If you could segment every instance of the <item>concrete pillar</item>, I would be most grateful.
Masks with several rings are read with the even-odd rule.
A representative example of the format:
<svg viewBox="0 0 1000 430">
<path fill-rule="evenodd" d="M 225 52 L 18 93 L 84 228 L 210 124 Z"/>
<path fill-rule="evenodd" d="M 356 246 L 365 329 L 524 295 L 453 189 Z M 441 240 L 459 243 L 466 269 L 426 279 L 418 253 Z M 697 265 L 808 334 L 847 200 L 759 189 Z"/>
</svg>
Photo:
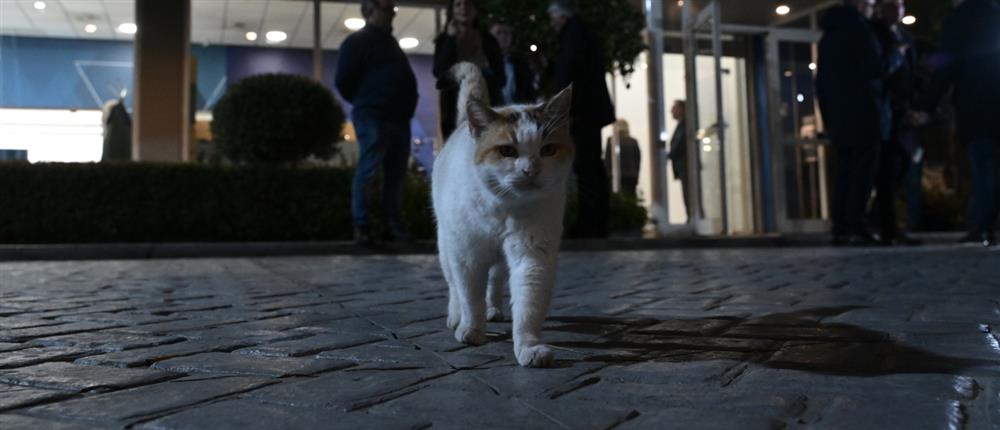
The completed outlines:
<svg viewBox="0 0 1000 430">
<path fill-rule="evenodd" d="M 133 159 L 137 161 L 181 162 L 188 161 L 191 116 L 190 11 L 190 0 L 136 0 L 135 17 L 138 30 L 134 39 L 134 107 L 133 130 Z"/>
</svg>

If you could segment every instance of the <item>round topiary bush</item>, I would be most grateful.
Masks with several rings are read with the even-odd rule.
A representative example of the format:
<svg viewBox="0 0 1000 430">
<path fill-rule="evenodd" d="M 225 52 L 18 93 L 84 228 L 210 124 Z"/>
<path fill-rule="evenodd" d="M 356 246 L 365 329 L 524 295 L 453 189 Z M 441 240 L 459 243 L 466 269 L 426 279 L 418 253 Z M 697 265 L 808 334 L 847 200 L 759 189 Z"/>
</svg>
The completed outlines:
<svg viewBox="0 0 1000 430">
<path fill-rule="evenodd" d="M 312 156 L 325 159 L 335 156 L 345 114 L 329 90 L 321 84 L 306 77 L 281 74 L 268 74 L 249 77 L 231 85 L 213 109 L 212 134 L 217 152 L 230 161 L 240 164 L 293 164 Z"/>
</svg>

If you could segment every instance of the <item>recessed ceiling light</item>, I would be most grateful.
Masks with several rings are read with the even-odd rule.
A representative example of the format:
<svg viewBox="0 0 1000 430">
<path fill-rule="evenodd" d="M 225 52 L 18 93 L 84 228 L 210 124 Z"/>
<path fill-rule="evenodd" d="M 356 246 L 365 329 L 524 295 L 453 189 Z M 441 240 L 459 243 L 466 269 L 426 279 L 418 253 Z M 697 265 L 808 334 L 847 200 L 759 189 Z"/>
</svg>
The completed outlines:
<svg viewBox="0 0 1000 430">
<path fill-rule="evenodd" d="M 268 31 L 265 35 L 265 37 L 269 43 L 279 43 L 285 41 L 287 38 L 287 34 L 282 31 Z"/>
<path fill-rule="evenodd" d="M 677 6 L 682 7 L 684 6 L 684 0 L 677 0 Z"/>
<path fill-rule="evenodd" d="M 415 38 L 411 37 L 406 37 L 399 40 L 399 44 L 402 49 L 411 49 L 416 48 L 419 44 L 419 40 Z"/>
<path fill-rule="evenodd" d="M 905 25 L 911 25 L 915 23 L 917 21 L 916 17 L 911 15 L 907 15 L 901 19 L 901 22 Z"/>
<path fill-rule="evenodd" d="M 793 76 L 793 72 L 790 70 L 785 70 L 783 74 L 784 74 L 785 77 L 789 78 Z"/>
<path fill-rule="evenodd" d="M 123 23 L 118 26 L 117 31 L 121 33 L 128 34 L 135 34 L 137 31 L 137 25 L 134 23 Z"/>
<path fill-rule="evenodd" d="M 780 5 L 775 9 L 775 13 L 779 15 L 787 15 L 791 10 L 789 6 L 785 5 Z"/>
<path fill-rule="evenodd" d="M 796 100 L 800 103 L 804 102 L 805 98 L 803 94 L 799 93 L 796 97 Z"/>
<path fill-rule="evenodd" d="M 255 41 L 258 39 L 258 35 L 256 32 L 250 31 L 245 34 L 246 39 L 249 41 Z"/>
<path fill-rule="evenodd" d="M 364 19 L 358 18 L 349 18 L 344 21 L 344 26 L 353 31 L 359 30 L 365 27 L 366 23 Z"/>
<path fill-rule="evenodd" d="M 398 12 L 399 11 L 399 7 L 397 6 L 398 7 L 394 7 L 394 12 Z"/>
<path fill-rule="evenodd" d="M 529 46 L 529 48 L 531 52 L 537 52 L 538 50 L 538 49 L 537 45 L 533 44 Z"/>
<path fill-rule="evenodd" d="M 35 1 L 33 5 L 36 10 L 42 10 L 46 9 L 47 6 L 45 2 L 43 1 Z"/>
<path fill-rule="evenodd" d="M 87 33 L 95 33 L 98 29 L 97 25 L 93 24 L 86 24 L 83 30 Z"/>
<path fill-rule="evenodd" d="M 817 68 L 817 67 L 816 63 L 812 62 L 811 61 L 808 65 L 809 70 L 811 70 L 815 71 Z"/>
</svg>

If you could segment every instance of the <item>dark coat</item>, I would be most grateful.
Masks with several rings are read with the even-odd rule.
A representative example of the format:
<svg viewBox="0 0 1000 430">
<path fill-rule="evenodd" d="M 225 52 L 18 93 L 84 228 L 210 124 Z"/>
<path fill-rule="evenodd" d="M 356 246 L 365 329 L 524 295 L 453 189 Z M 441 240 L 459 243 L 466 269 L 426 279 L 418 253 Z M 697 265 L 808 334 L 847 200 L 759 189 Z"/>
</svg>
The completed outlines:
<svg viewBox="0 0 1000 430">
<path fill-rule="evenodd" d="M 619 161 L 620 175 L 623 179 L 630 179 L 635 180 L 639 177 L 639 173 L 641 166 L 641 152 L 637 140 L 629 136 L 623 136 L 620 140 L 618 158 Z M 613 137 L 609 137 L 605 147 L 604 158 L 605 166 L 608 172 L 613 172 L 612 160 L 612 156 L 611 152 L 614 147 Z"/>
<path fill-rule="evenodd" d="M 575 127 L 583 126 L 600 128 L 615 121 L 614 107 L 611 101 L 605 78 L 606 73 L 603 46 L 598 36 L 586 26 L 578 15 L 567 21 L 558 36 L 559 47 L 550 67 L 549 90 L 550 94 L 554 94 L 572 84 L 574 88 L 571 110 L 571 117 Z"/>
<path fill-rule="evenodd" d="M 677 125 L 670 141 L 668 158 L 671 160 L 674 174 L 675 177 L 682 180 L 687 180 L 687 155 L 686 126 L 685 121 L 681 120 Z"/>
<path fill-rule="evenodd" d="M 120 100 L 110 109 L 104 124 L 103 149 L 102 161 L 131 161 L 132 121 L 124 105 L 124 101 Z"/>
<path fill-rule="evenodd" d="M 941 51 L 932 58 L 931 65 L 933 74 L 929 92 L 930 108 L 935 107 L 948 89 L 954 88 L 953 101 L 955 106 L 957 127 L 960 140 L 964 142 L 979 138 L 1000 138 L 1000 127 L 996 124 L 1000 116 L 1000 7 L 992 0 L 965 0 L 945 21 L 943 26 Z"/>
<path fill-rule="evenodd" d="M 534 72 L 526 59 L 519 55 L 513 54 L 508 57 L 513 67 L 513 77 L 507 76 L 508 79 L 514 78 L 514 92 L 512 102 L 516 104 L 525 104 L 532 103 L 536 100 L 537 94 Z"/>
<path fill-rule="evenodd" d="M 894 30 L 891 26 L 879 22 L 874 28 L 882 46 L 887 47 L 905 45 L 910 47 L 906 54 L 902 58 L 902 63 L 892 74 L 887 77 L 885 83 L 892 114 L 892 126 L 894 133 L 912 127 L 907 120 L 907 115 L 918 108 L 917 103 L 919 94 L 926 88 L 926 77 L 920 66 L 914 38 L 902 25 L 896 25 Z"/>
<path fill-rule="evenodd" d="M 341 45 L 336 72 L 335 85 L 343 98 L 353 105 L 352 116 L 359 114 L 373 115 L 382 119 L 408 122 L 415 112 L 418 96 L 416 79 L 408 60 L 390 31 L 372 26 L 367 27 L 349 36 Z"/>
<path fill-rule="evenodd" d="M 902 64 L 902 56 L 895 47 L 886 47 L 887 51 L 883 50 L 870 25 L 854 7 L 838 6 L 828 10 L 821 23 L 824 32 L 819 44 L 818 67 L 816 82 L 816 89 L 821 111 L 829 133 L 835 145 L 846 147 L 864 144 L 876 144 L 889 138 L 891 127 L 891 112 L 883 81 Z"/>
<path fill-rule="evenodd" d="M 435 39 L 435 45 L 433 73 L 437 81 L 437 87 L 440 91 L 439 102 L 440 122 L 443 136 L 446 140 L 456 128 L 458 93 L 460 87 L 454 82 L 449 73 L 452 67 L 459 62 L 457 39 L 444 32 Z M 502 89 L 506 81 L 502 52 L 498 43 L 492 35 L 485 31 L 480 31 L 481 37 L 481 46 L 489 64 L 488 68 L 481 70 L 487 83 L 491 106 L 497 106 L 502 104 Z"/>
</svg>

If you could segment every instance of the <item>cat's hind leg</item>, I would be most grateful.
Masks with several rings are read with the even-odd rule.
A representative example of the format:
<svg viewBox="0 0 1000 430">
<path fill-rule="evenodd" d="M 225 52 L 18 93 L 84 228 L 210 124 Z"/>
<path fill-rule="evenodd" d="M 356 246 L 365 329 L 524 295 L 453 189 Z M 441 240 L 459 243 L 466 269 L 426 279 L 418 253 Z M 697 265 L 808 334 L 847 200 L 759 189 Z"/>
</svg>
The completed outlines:
<svg viewBox="0 0 1000 430">
<path fill-rule="evenodd" d="M 507 290 L 509 281 L 509 270 L 505 261 L 502 259 L 490 268 L 487 292 L 487 320 L 497 322 L 504 320 L 504 292 Z"/>
<path fill-rule="evenodd" d="M 448 262 L 449 260 L 445 255 L 445 251 L 442 247 L 439 252 L 439 258 L 443 275 L 448 286 L 448 311 L 446 325 L 450 330 L 455 330 L 461 322 L 461 311 L 460 311 L 458 295 Z"/>
</svg>

